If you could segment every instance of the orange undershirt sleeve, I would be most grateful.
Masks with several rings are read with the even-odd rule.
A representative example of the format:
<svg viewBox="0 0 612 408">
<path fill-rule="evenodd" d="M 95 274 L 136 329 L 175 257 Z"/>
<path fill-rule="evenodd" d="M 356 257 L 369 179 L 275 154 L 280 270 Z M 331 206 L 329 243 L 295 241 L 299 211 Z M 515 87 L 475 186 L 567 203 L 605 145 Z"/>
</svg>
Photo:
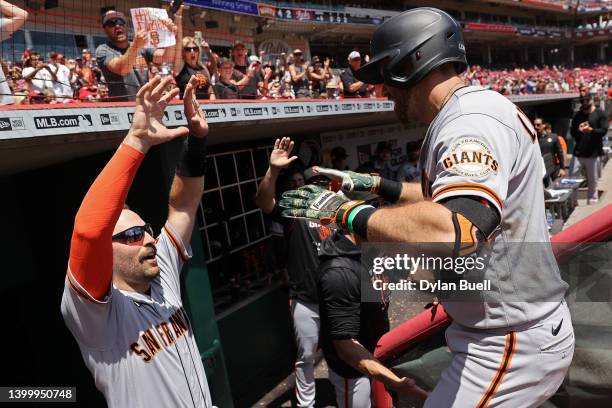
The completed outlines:
<svg viewBox="0 0 612 408">
<path fill-rule="evenodd" d="M 112 275 L 112 232 L 122 210 L 132 183 L 139 167 L 144 157 L 143 153 L 127 145 L 122 144 L 93 183 L 86 195 L 76 215 L 70 250 L 69 267 L 72 278 L 93 297 L 98 300 L 103 300 L 109 291 Z"/>
</svg>

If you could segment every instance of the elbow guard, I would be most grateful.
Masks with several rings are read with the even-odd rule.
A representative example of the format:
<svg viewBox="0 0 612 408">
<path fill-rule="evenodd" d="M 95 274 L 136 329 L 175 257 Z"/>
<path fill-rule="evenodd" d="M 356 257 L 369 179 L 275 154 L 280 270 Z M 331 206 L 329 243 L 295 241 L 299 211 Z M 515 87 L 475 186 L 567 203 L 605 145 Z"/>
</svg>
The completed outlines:
<svg viewBox="0 0 612 408">
<path fill-rule="evenodd" d="M 452 212 L 452 218 L 455 231 L 454 256 L 461 256 L 467 255 L 477 250 L 480 244 L 487 241 L 498 227 L 501 221 L 500 214 L 483 199 L 467 197 L 453 197 L 441 203 Z"/>
</svg>

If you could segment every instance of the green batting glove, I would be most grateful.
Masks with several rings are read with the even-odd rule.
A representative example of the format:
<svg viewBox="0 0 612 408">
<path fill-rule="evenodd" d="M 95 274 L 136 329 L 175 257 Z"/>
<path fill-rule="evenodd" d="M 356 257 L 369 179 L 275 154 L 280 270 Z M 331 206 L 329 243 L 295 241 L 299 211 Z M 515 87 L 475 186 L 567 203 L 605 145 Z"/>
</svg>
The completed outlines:
<svg viewBox="0 0 612 408">
<path fill-rule="evenodd" d="M 369 192 L 380 195 L 385 200 L 389 202 L 394 203 L 398 201 L 402 190 L 402 184 L 393 180 L 385 179 L 377 174 L 358 173 L 351 171 L 343 171 L 316 166 L 312 168 L 315 173 L 320 174 L 330 179 L 341 182 L 341 187 L 343 191 L 354 191 Z"/>
<path fill-rule="evenodd" d="M 378 189 L 382 178 L 376 174 L 357 173 L 352 171 L 344 171 L 315 166 L 311 169 L 317 174 L 320 174 L 330 179 L 341 182 L 341 187 L 343 191 L 363 191 L 375 193 L 378 193 Z"/>
<path fill-rule="evenodd" d="M 323 225 L 334 223 L 348 230 L 348 216 L 350 212 L 363 204 L 363 201 L 352 201 L 341 195 L 314 185 L 306 185 L 295 190 L 286 191 L 279 202 L 279 206 L 283 208 L 282 216 L 292 218 L 303 218 L 320 220 Z"/>
</svg>

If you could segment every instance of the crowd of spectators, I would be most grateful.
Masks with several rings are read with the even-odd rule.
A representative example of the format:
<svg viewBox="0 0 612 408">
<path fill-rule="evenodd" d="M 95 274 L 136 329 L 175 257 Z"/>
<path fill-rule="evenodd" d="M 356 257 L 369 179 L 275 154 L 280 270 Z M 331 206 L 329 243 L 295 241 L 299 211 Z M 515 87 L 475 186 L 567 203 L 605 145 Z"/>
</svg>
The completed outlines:
<svg viewBox="0 0 612 408">
<path fill-rule="evenodd" d="M 303 50 L 295 49 L 290 53 L 271 56 L 261 52 L 257 55 L 250 55 L 244 43 L 236 41 L 226 57 L 216 54 L 198 31 L 192 36 L 183 36 L 181 7 L 166 24 L 176 37 L 176 45 L 158 49 L 145 48 L 147 32 L 136 32 L 132 41 L 128 40 L 127 18 L 123 13 L 113 10 L 106 12 L 100 20 L 108 41 L 97 48 L 94 53 L 84 48 L 80 58 L 69 59 L 55 51 L 43 56 L 35 50 L 26 50 L 20 61 L 3 61 L 0 74 L 5 76 L 0 104 L 21 104 L 132 101 L 139 87 L 152 75 L 173 76 L 175 86 L 183 90 L 188 80 L 195 73 L 199 79 L 197 94 L 198 99 L 246 99 L 347 98 L 383 97 L 383 88 L 365 84 L 356 79 L 355 72 L 368 58 L 353 50 L 339 68 L 332 68 L 332 61 L 329 57 L 315 55 L 308 61 Z M 601 100 L 612 99 L 612 65 L 601 65 L 588 68 L 538 67 L 494 70 L 475 65 L 465 73 L 466 84 L 483 86 L 507 95 L 579 92 L 599 95 Z M 13 28 L 21 27 L 27 18 L 27 13 L 14 6 L 2 8 L 3 22 L 17 21 Z"/>
<path fill-rule="evenodd" d="M 486 87 L 506 95 L 518 95 L 586 92 L 604 99 L 606 92 L 612 99 L 612 65 L 604 64 L 591 67 L 571 68 L 552 66 L 526 68 L 503 69 L 493 70 L 478 66 L 471 66 L 465 74 L 465 79 L 467 84 Z"/>
</svg>

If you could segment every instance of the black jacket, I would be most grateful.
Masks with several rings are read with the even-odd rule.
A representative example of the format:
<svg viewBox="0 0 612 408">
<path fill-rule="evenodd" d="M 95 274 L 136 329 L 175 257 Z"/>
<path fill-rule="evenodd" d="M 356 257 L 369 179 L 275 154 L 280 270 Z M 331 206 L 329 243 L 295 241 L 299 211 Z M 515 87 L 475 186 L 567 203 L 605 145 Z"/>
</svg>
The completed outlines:
<svg viewBox="0 0 612 408">
<path fill-rule="evenodd" d="M 329 367 L 339 375 L 345 378 L 356 378 L 364 375 L 346 364 L 338 355 L 333 344 L 333 340 L 355 339 L 369 351 L 373 352 L 376 344 L 380 337 L 389 330 L 389 322 L 387 313 L 388 303 L 385 297 L 378 294 L 376 298 L 380 302 L 362 302 L 362 290 L 374 291 L 369 272 L 361 263 L 361 249 L 356 246 L 340 232 L 335 232 L 330 238 L 322 242 L 319 252 L 320 263 L 318 273 L 319 308 L 321 325 L 319 342 Z M 370 293 L 367 299 L 373 299 Z"/>
<path fill-rule="evenodd" d="M 272 219 L 283 226 L 284 242 L 287 255 L 287 268 L 289 277 L 290 297 L 306 303 L 318 304 L 316 277 L 319 264 L 317 253 L 322 241 L 331 235 L 331 230 L 316 220 L 297 219 L 282 217 L 282 209 L 278 205 L 270 215 Z"/>
<path fill-rule="evenodd" d="M 587 114 L 579 110 L 573 117 L 570 130 L 573 137 L 576 141 L 574 151 L 575 157 L 596 157 L 603 154 L 603 138 L 606 134 L 608 130 L 607 114 L 597 107 L 593 112 Z M 585 133 L 578 130 L 580 123 L 588 121 L 593 130 L 589 133 Z"/>
</svg>

